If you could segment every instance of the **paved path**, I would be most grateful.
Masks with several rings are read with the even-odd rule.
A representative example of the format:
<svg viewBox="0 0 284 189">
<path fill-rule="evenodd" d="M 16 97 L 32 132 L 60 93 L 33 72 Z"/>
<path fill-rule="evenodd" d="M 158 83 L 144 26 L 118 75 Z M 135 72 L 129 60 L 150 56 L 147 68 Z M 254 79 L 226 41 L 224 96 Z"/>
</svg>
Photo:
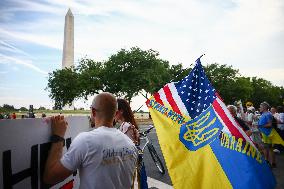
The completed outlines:
<svg viewBox="0 0 284 189">
<path fill-rule="evenodd" d="M 273 172 L 276 178 L 277 182 L 277 189 L 284 189 L 284 152 L 280 153 L 282 154 L 276 154 L 276 159 L 277 167 L 275 168 L 273 168 Z"/>
<path fill-rule="evenodd" d="M 154 179 L 150 177 L 147 177 L 148 188 L 151 189 L 173 189 L 173 186 L 169 185 L 158 180 Z M 137 182 L 135 182 L 134 189 L 138 189 L 138 185 Z"/>
</svg>

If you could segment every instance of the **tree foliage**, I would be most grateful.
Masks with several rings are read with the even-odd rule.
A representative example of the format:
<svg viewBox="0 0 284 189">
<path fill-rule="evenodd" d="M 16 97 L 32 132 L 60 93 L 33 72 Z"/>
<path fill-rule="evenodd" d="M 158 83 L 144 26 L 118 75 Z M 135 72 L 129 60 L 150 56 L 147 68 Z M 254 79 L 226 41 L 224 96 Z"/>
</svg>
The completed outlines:
<svg viewBox="0 0 284 189">
<path fill-rule="evenodd" d="M 122 49 L 118 52 L 110 57 L 108 61 L 104 65 L 104 78 L 105 90 L 109 91 L 119 96 L 123 96 L 129 100 L 143 90 L 148 93 L 152 93 L 163 86 L 168 80 L 170 76 L 168 71 L 169 67 L 169 62 L 158 58 L 159 53 L 151 49 L 146 51 L 141 49 L 137 47 L 134 47 L 129 50 Z"/>
<path fill-rule="evenodd" d="M 251 97 L 253 89 L 249 78 L 244 77 L 240 76 L 239 72 L 237 69 L 233 69 L 232 66 L 222 65 L 220 65 L 216 63 L 205 66 L 205 70 L 206 74 L 211 82 L 218 92 L 223 99 L 225 103 L 229 104 L 237 100 L 241 99 L 245 101 Z"/>
<path fill-rule="evenodd" d="M 47 90 L 51 91 L 49 96 L 55 101 L 55 109 L 62 109 L 63 106 L 67 104 L 71 104 L 74 100 L 80 96 L 80 86 L 79 88 L 80 83 L 79 78 L 79 74 L 72 68 L 65 68 L 65 69 L 53 71 L 52 73 L 49 73 L 48 83 Z"/>
<path fill-rule="evenodd" d="M 132 98 L 140 93 L 147 97 L 147 94 L 152 94 L 162 88 L 166 83 L 180 80 L 190 73 L 191 68 L 183 68 L 182 64 L 170 65 L 168 61 L 159 58 L 159 52 L 152 50 L 143 50 L 137 47 L 134 47 L 128 50 L 122 49 L 112 55 L 104 62 L 99 62 L 86 58 L 81 59 L 78 66 L 74 68 L 66 68 L 62 70 L 57 70 L 49 74 L 47 90 L 50 92 L 50 96 L 55 102 L 56 109 L 60 108 L 78 98 L 85 97 L 98 93 L 101 91 L 107 91 L 131 101 Z M 262 101 L 266 100 L 273 105 L 278 105 L 283 103 L 284 93 L 283 87 L 273 86 L 269 81 L 259 78 L 254 78 L 244 77 L 240 75 L 239 71 L 231 66 L 214 63 L 205 66 L 205 71 L 208 78 L 221 96 L 226 104 L 230 104 L 237 100 L 241 99 L 243 102 L 250 101 L 257 105 Z"/>
<path fill-rule="evenodd" d="M 8 112 L 15 111 L 16 110 L 14 106 L 12 105 L 7 104 L 3 104 L 3 106 L 0 106 L 0 113 L 3 112 Z"/>
<path fill-rule="evenodd" d="M 271 105 L 273 106 L 277 106 L 283 104 L 284 94 L 284 89 L 283 87 L 279 87 L 272 85 L 272 83 L 264 79 L 260 78 L 253 77 L 251 80 L 251 85 L 252 83 L 253 91 L 250 100 L 258 107 L 261 102 L 266 101 Z"/>
<path fill-rule="evenodd" d="M 46 108 L 42 106 L 41 106 L 37 109 L 40 110 L 46 110 Z"/>
<path fill-rule="evenodd" d="M 25 107 L 22 107 L 18 110 L 23 111 L 27 111 L 29 110 Z"/>
<path fill-rule="evenodd" d="M 104 82 L 104 78 L 102 74 L 103 67 L 103 63 L 101 62 L 97 62 L 91 59 L 81 59 L 79 65 L 76 69 L 78 73 L 78 93 L 78 97 L 84 97 L 86 100 L 88 95 L 92 95 L 96 94 L 100 91 L 98 90 L 103 90 L 104 86 L 103 84 Z"/>
</svg>

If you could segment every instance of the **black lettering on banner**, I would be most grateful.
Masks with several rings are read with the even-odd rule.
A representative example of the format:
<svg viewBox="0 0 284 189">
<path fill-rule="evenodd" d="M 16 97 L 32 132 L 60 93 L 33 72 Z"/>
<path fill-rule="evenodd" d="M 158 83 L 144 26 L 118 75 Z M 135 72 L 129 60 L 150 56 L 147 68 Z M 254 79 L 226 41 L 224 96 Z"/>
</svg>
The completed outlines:
<svg viewBox="0 0 284 189">
<path fill-rule="evenodd" d="M 43 181 L 43 177 L 45 166 L 47 159 L 49 151 L 51 147 L 51 143 L 50 142 L 46 143 L 40 144 L 40 188 L 43 189 L 48 189 L 54 185 L 49 185 L 44 183 Z M 68 150 L 70 146 L 72 141 L 71 142 L 71 138 L 67 138 L 65 142 L 67 148 Z M 77 171 L 76 170 L 73 174 L 73 176 L 75 176 L 77 175 Z"/>
<path fill-rule="evenodd" d="M 44 170 L 46 162 L 48 155 L 49 150 L 51 146 L 51 143 L 50 142 L 46 143 L 40 144 L 40 188 L 43 189 L 47 189 L 51 187 L 53 185 L 48 185 L 43 182 L 43 178 Z"/>
<path fill-rule="evenodd" d="M 3 151 L 2 162 L 3 184 L 3 189 L 12 189 L 14 185 L 27 178 L 31 177 L 31 189 L 38 189 L 38 179 L 40 179 L 40 189 L 48 189 L 55 185 L 48 185 L 43 182 L 43 177 L 45 166 L 49 151 L 51 147 L 51 143 L 50 142 L 46 143 L 40 144 L 40 150 L 39 159 L 38 156 L 38 145 L 33 145 L 31 148 L 30 164 L 30 168 L 28 168 L 19 172 L 13 174 L 12 169 L 12 154 L 11 150 Z M 65 142 L 66 144 L 68 150 L 71 144 L 71 138 L 67 138 Z M 38 178 L 38 165 L 39 163 L 39 168 L 40 178 Z M 73 176 L 77 176 L 77 171 L 73 172 Z M 40 162 L 37 161 L 39 160 Z M 2 187 L 1 185 L 0 188 Z"/>
<path fill-rule="evenodd" d="M 3 154 L 2 164 L 3 178 L 3 188 L 6 189 L 12 189 L 14 185 L 25 179 L 29 177 L 31 177 L 31 189 L 37 189 L 38 187 L 38 172 L 37 174 L 38 166 L 38 147 L 39 146 L 35 145 L 31 147 L 31 151 L 30 168 L 28 168 L 19 172 L 14 174 L 12 173 L 11 156 L 11 150 L 4 151 Z"/>
</svg>

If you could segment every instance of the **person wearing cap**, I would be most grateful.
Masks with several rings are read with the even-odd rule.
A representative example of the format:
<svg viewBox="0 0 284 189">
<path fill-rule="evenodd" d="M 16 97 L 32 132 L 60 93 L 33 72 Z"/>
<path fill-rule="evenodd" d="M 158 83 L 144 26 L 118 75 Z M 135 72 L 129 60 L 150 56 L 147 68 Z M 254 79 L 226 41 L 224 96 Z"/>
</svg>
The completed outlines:
<svg viewBox="0 0 284 189">
<path fill-rule="evenodd" d="M 261 115 L 258 122 L 258 127 L 262 134 L 262 139 L 264 143 L 264 155 L 266 160 L 270 165 L 272 167 L 276 167 L 275 159 L 275 155 L 273 151 L 273 144 L 271 139 L 272 123 L 272 115 L 270 111 L 269 113 L 269 107 L 270 107 L 268 103 L 264 101 L 260 104 L 260 108 L 259 108 Z"/>
</svg>

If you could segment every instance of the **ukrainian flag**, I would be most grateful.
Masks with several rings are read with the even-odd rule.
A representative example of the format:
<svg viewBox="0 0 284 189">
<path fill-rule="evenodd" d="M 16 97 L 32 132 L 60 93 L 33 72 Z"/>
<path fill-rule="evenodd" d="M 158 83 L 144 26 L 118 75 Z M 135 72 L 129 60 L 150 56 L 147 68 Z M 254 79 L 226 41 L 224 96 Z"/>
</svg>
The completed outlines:
<svg viewBox="0 0 284 189">
<path fill-rule="evenodd" d="M 198 188 L 237 188 L 241 189 L 250 188 L 263 188 L 268 189 L 275 188 L 276 182 L 274 177 L 269 167 L 260 153 L 249 138 L 240 127 L 231 115 L 211 84 L 206 77 L 199 58 L 195 66 L 188 76 L 178 82 L 167 84 L 150 98 L 146 103 L 148 107 L 156 129 L 158 138 L 174 188 L 179 189 Z"/>
<path fill-rule="evenodd" d="M 280 144 L 284 146 L 284 142 L 280 136 L 277 132 L 272 126 L 271 124 L 271 127 L 263 127 L 267 124 L 272 122 L 273 115 L 269 112 L 263 112 L 259 120 L 258 125 L 259 129 L 262 133 L 264 143 L 275 144 Z"/>
</svg>

